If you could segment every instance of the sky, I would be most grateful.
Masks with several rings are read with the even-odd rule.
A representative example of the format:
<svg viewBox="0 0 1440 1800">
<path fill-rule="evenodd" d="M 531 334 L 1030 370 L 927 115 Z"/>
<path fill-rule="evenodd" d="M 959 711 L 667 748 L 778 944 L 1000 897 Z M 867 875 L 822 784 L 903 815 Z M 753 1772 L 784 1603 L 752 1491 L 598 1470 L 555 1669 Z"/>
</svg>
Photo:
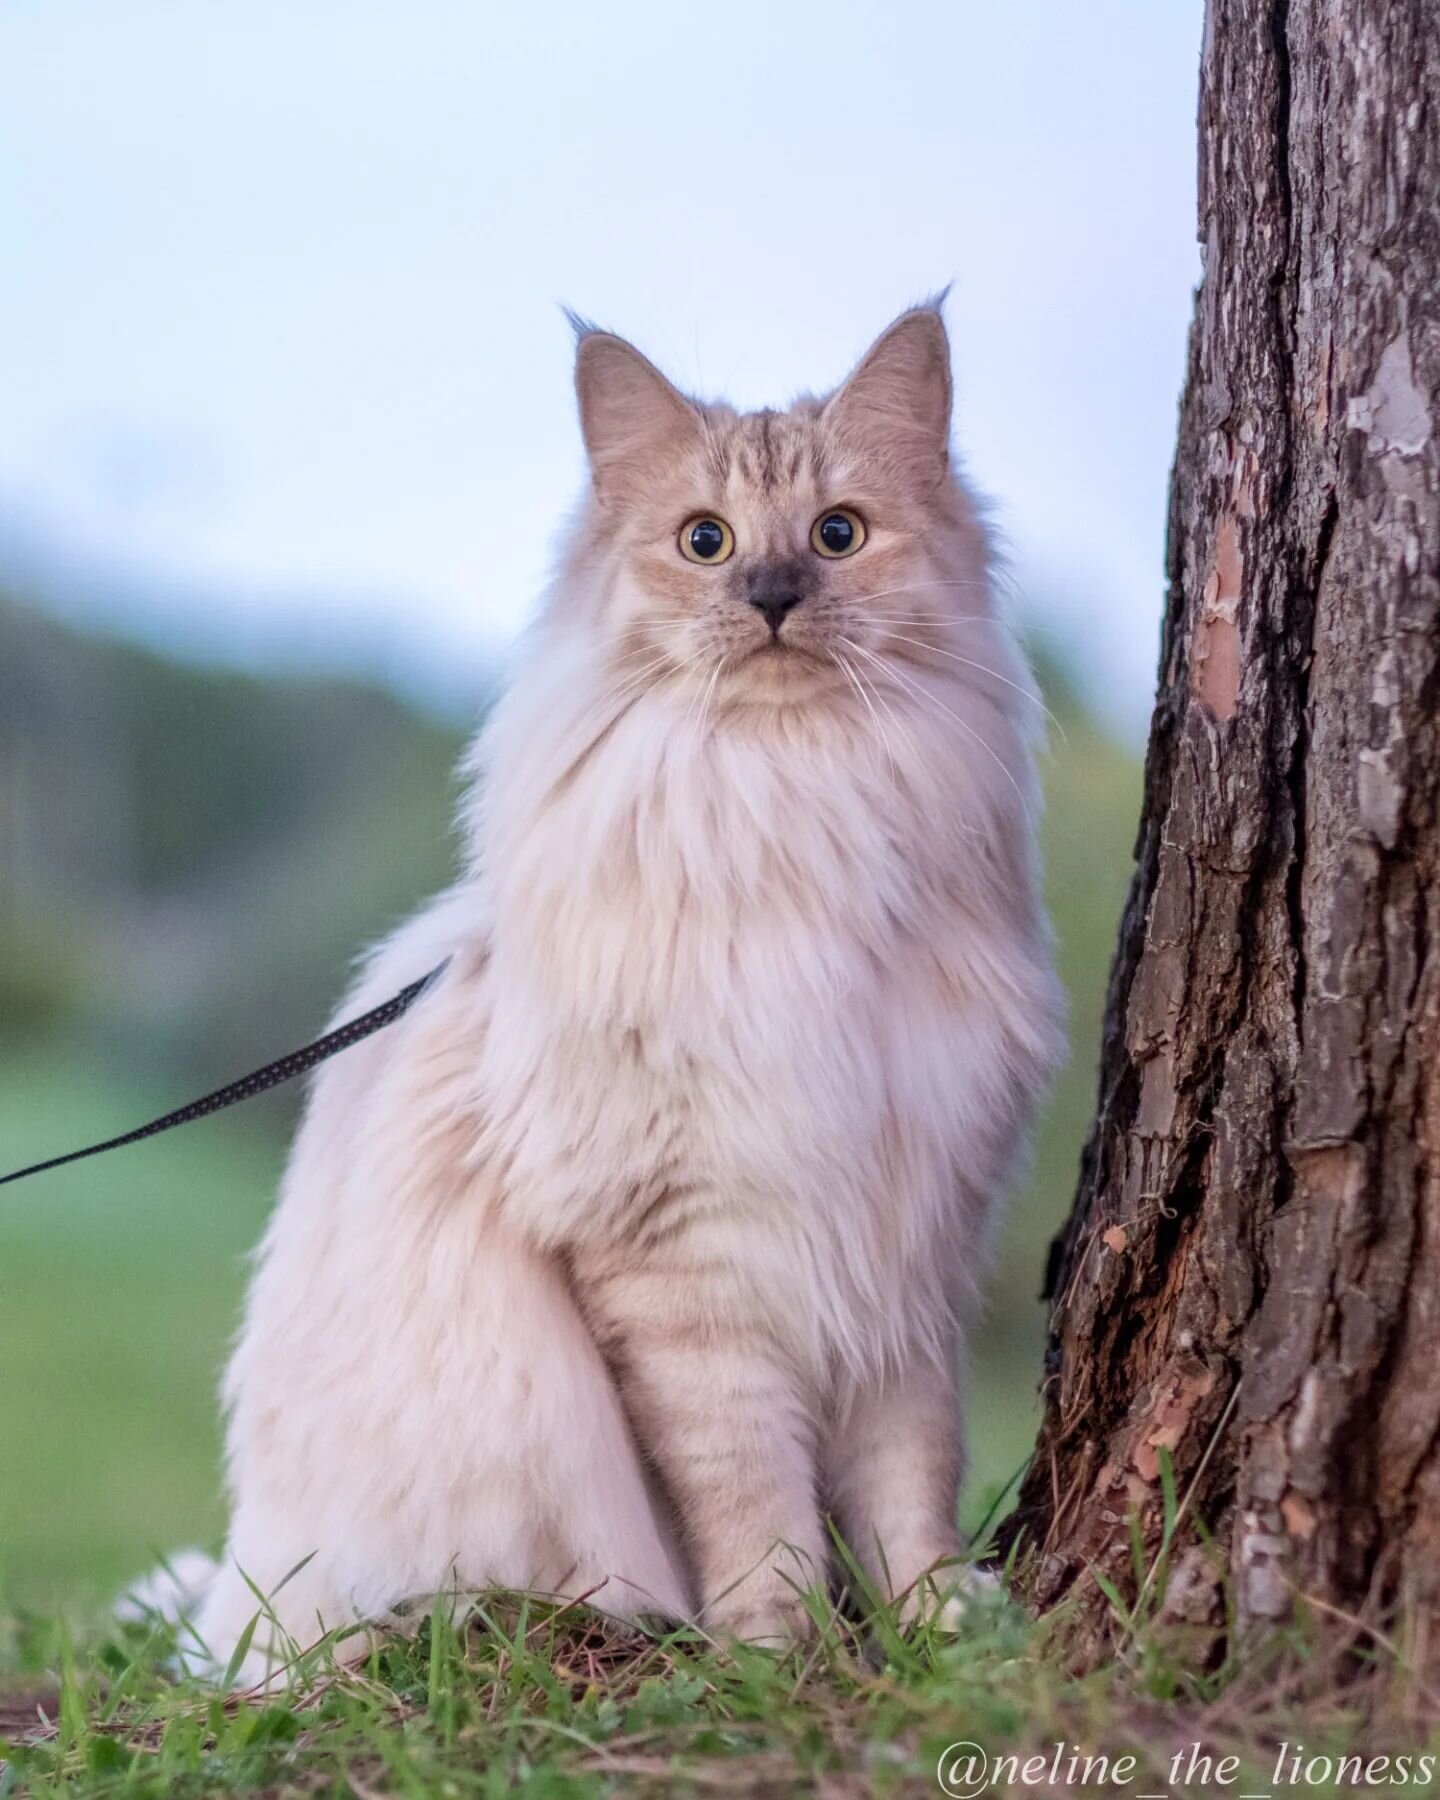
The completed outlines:
<svg viewBox="0 0 1440 1800">
<path fill-rule="evenodd" d="M 1201 0 L 737 0 L 708 8 L 662 0 L 512 5 L 434 0 L 6 0 L 0 11 L 0 582 L 194 653 L 357 662 L 462 699 L 525 621 L 583 477 L 562 304 L 627 335 L 691 390 L 757 406 L 833 385 L 895 312 L 950 282 L 957 440 L 972 478 L 994 501 L 1022 615 L 1067 655 L 1118 731 L 1142 733 L 1153 681 L 1161 602 L 1165 495 L 1194 282 L 1194 116 Z"/>
</svg>

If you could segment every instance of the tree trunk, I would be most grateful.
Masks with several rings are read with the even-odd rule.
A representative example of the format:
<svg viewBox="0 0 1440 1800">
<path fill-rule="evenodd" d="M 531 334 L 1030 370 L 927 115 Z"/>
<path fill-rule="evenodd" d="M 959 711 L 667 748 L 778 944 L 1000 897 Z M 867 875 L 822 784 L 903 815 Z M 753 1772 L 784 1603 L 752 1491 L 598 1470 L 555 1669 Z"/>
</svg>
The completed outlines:
<svg viewBox="0 0 1440 1800">
<path fill-rule="evenodd" d="M 1204 251 L 1171 497 L 1167 606 L 1135 872 L 1110 985 L 1097 1110 L 1072 1215 L 1052 1253 L 1045 1423 L 1018 1512 L 1041 1605 L 1073 1588 L 1083 1618 L 1091 1565 L 1135 1595 L 1131 1519 L 1141 1521 L 1146 1563 L 1160 1545 L 1168 1456 L 1184 1512 L 1165 1601 L 1177 1616 L 1218 1621 L 1224 1581 L 1242 1622 L 1280 1618 L 1300 1592 L 1346 1608 L 1400 1604 L 1420 1631 L 1440 1613 L 1440 752 L 1436 722 L 1440 587 L 1440 9 L 1435 0 L 1209 0 L 1201 75 L 1199 228 Z M 1208 1526 L 1212 1551 L 1187 1530 Z"/>
</svg>

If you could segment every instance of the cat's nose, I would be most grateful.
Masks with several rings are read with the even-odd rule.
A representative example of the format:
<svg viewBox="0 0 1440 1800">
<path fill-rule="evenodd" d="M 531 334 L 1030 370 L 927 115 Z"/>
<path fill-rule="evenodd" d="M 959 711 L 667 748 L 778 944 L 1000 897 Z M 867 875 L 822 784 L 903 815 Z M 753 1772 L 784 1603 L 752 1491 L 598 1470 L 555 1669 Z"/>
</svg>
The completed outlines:
<svg viewBox="0 0 1440 1800">
<path fill-rule="evenodd" d="M 801 602 L 802 596 L 788 586 L 778 587 L 764 587 L 751 592 L 749 596 L 750 604 L 758 610 L 770 626 L 772 634 L 778 637 L 782 623 L 790 611 Z"/>
</svg>

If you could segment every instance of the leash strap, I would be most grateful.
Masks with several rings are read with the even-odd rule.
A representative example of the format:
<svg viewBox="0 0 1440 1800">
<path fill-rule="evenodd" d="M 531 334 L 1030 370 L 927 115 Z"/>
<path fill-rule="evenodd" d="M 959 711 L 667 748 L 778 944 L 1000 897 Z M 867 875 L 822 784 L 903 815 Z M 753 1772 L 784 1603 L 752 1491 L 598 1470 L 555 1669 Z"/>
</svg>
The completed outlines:
<svg viewBox="0 0 1440 1800">
<path fill-rule="evenodd" d="M 237 1104 L 303 1074 L 400 1019 L 447 968 L 449 959 L 380 1005 L 309 1044 L 189 1104 L 119 1136 L 0 1176 L 1 1186 L 143 1140 Z"/>
</svg>

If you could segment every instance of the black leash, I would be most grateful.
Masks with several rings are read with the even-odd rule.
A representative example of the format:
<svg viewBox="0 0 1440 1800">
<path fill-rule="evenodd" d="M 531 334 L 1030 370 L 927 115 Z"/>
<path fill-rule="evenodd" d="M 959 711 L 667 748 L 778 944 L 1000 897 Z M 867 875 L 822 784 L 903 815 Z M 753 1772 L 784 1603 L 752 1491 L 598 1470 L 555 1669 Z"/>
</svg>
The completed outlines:
<svg viewBox="0 0 1440 1800">
<path fill-rule="evenodd" d="M 401 1018 L 448 966 L 448 960 L 380 1005 L 313 1042 L 212 1093 L 120 1136 L 0 1176 L 0 1186 L 143 1140 L 224 1109 L 303 1074 Z"/>
</svg>

